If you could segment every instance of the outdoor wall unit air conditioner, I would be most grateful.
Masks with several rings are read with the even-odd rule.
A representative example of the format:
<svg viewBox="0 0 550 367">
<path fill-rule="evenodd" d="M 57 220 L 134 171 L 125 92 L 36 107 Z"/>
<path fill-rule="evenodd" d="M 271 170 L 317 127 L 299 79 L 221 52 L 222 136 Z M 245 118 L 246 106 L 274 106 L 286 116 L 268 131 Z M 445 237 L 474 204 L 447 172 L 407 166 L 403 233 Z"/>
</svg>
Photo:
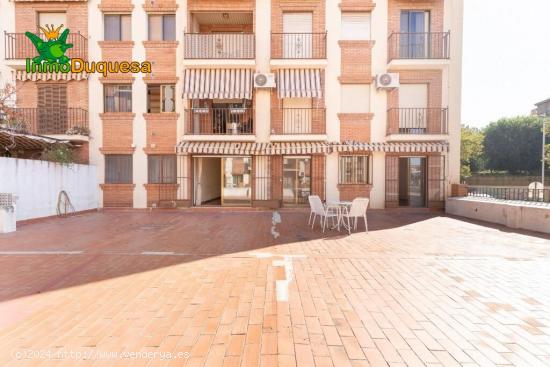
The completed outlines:
<svg viewBox="0 0 550 367">
<path fill-rule="evenodd" d="M 376 85 L 378 89 L 391 89 L 398 88 L 400 83 L 399 82 L 399 74 L 395 73 L 383 73 L 385 74 L 381 74 L 377 75 L 376 80 Z"/>
<path fill-rule="evenodd" d="M 257 88 L 275 88 L 276 85 L 275 80 L 275 75 L 272 73 L 255 73 L 254 76 L 254 87 Z"/>
</svg>

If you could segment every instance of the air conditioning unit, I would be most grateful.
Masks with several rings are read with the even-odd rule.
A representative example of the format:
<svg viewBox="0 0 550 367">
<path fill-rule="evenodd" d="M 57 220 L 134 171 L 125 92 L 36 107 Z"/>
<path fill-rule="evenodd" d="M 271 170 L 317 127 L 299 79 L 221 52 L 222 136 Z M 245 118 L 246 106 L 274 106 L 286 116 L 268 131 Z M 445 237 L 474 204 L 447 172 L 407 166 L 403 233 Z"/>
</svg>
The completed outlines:
<svg viewBox="0 0 550 367">
<path fill-rule="evenodd" d="M 275 80 L 275 75 L 272 73 L 255 73 L 254 76 L 254 87 L 257 88 L 275 88 L 276 85 Z"/>
<path fill-rule="evenodd" d="M 385 74 L 381 74 L 377 75 L 376 80 L 376 85 L 378 89 L 389 89 L 398 88 L 400 83 L 399 82 L 399 74 L 395 73 L 383 73 Z"/>
</svg>

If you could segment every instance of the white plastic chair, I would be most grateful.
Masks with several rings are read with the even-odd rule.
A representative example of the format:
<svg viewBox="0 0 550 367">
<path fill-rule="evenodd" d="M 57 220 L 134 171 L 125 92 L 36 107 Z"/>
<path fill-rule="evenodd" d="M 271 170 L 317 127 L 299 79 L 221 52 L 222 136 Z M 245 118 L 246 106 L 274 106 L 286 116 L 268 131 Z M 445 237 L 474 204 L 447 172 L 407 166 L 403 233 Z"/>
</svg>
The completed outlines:
<svg viewBox="0 0 550 367">
<path fill-rule="evenodd" d="M 352 218 L 354 223 L 353 226 L 354 232 L 357 228 L 358 218 L 363 217 L 366 231 L 368 233 L 367 212 L 369 202 L 369 198 L 357 198 L 352 201 L 349 211 L 345 206 L 342 214 L 342 220 L 344 227 L 348 229 L 349 234 L 351 234 L 351 220 Z M 344 222 L 347 221 L 347 223 Z"/>
<path fill-rule="evenodd" d="M 332 218 L 334 224 L 334 219 L 338 219 L 338 215 L 327 208 L 322 202 L 319 196 L 315 195 L 310 195 L 308 198 L 311 210 L 308 222 L 308 225 L 311 224 L 311 228 L 314 228 L 315 221 L 317 216 L 321 217 L 320 218 L 320 223 L 324 234 L 326 225 L 326 223 L 328 218 Z"/>
</svg>

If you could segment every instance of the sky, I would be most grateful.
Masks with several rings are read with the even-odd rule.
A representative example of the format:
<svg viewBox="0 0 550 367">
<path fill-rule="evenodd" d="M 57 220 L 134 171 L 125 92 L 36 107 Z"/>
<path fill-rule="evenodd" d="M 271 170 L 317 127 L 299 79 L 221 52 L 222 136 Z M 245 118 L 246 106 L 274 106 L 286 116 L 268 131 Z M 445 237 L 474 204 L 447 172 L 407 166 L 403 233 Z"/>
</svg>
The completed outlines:
<svg viewBox="0 0 550 367">
<path fill-rule="evenodd" d="M 482 127 L 502 117 L 510 117 L 529 114 L 534 107 L 534 103 L 550 98 L 550 0 L 464 0 L 463 84 L 462 111 L 462 123 L 472 126 Z"/>
</svg>

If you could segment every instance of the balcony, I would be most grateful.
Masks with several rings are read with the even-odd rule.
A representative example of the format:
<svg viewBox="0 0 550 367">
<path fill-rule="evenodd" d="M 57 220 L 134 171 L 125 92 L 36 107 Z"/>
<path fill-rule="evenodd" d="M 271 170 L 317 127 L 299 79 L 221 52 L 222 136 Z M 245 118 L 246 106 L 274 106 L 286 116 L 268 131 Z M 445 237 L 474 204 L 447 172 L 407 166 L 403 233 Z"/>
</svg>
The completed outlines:
<svg viewBox="0 0 550 367">
<path fill-rule="evenodd" d="M 392 33 L 388 39 L 388 61 L 399 59 L 418 59 L 422 60 L 439 59 L 450 59 L 450 32 L 441 32 L 439 33 Z"/>
<path fill-rule="evenodd" d="M 271 59 L 326 59 L 326 48 L 327 33 L 271 33 Z"/>
<path fill-rule="evenodd" d="M 6 108 L 4 112 L 4 126 L 24 132 L 41 135 L 62 135 L 89 136 L 88 110 L 78 108 L 69 108 L 47 107 L 45 108 Z"/>
<path fill-rule="evenodd" d="M 444 108 L 390 108 L 388 111 L 388 118 L 387 135 L 398 134 L 426 135 L 431 134 L 448 134 L 448 109 Z"/>
<path fill-rule="evenodd" d="M 185 132 L 186 135 L 254 135 L 254 109 L 250 108 L 194 108 L 185 110 L 185 119 L 186 123 Z"/>
<path fill-rule="evenodd" d="M 33 44 L 27 36 L 23 33 L 9 33 L 5 32 L 5 56 L 6 60 L 17 60 L 31 58 L 38 56 L 38 52 Z M 73 47 L 67 50 L 66 56 L 70 58 L 80 58 L 86 61 L 88 60 L 88 53 L 87 38 L 79 33 L 70 33 L 67 39 L 67 43 L 73 44 Z M 45 36 L 41 32 L 36 34 L 45 40 Z"/>
<path fill-rule="evenodd" d="M 184 57 L 187 59 L 255 59 L 255 35 L 252 33 L 185 33 L 184 38 Z"/>
<path fill-rule="evenodd" d="M 272 135 L 297 135 L 304 134 L 321 135 L 326 133 L 326 127 L 325 108 L 273 108 L 271 115 L 271 131 Z"/>
</svg>

